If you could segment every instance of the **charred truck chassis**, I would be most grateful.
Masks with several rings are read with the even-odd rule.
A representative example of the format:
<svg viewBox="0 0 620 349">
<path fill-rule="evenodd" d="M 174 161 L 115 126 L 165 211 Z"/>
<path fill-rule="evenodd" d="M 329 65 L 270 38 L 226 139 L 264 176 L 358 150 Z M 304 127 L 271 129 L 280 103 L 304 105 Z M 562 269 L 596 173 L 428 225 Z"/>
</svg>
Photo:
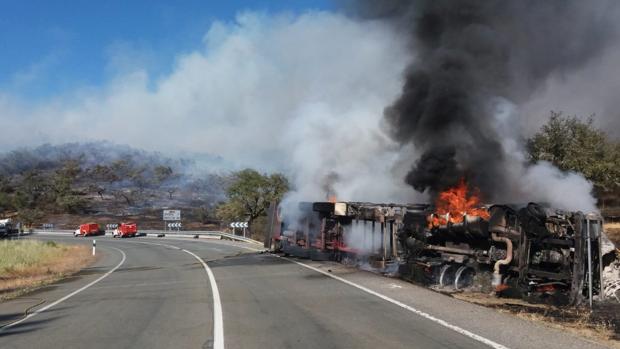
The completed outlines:
<svg viewBox="0 0 620 349">
<path fill-rule="evenodd" d="M 532 203 L 521 207 L 502 205 L 486 207 L 490 215 L 489 219 L 465 215 L 462 222 L 454 223 L 446 216 L 442 224 L 431 224 L 435 215 L 430 205 L 406 205 L 351 202 L 315 202 L 299 204 L 299 211 L 293 221 L 282 220 L 273 206 L 271 210 L 271 233 L 267 243 L 275 250 L 295 256 L 320 260 L 355 261 L 384 272 L 397 271 L 403 278 L 447 291 L 474 290 L 530 300 L 578 305 L 588 300 L 602 299 L 601 285 L 606 256 L 603 247 L 602 219 L 597 215 L 551 209 Z"/>
</svg>

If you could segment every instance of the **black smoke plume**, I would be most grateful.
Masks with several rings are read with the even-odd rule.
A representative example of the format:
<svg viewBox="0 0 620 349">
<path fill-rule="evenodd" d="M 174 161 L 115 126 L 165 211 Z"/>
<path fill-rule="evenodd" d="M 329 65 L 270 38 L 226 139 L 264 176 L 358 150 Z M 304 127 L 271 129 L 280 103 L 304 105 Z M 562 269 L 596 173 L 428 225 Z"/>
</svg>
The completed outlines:
<svg viewBox="0 0 620 349">
<path fill-rule="evenodd" d="M 402 92 L 395 102 L 384 111 L 393 137 L 403 144 L 412 143 L 421 153 L 405 180 L 418 191 L 428 190 L 433 197 L 437 192 L 455 184 L 463 177 L 472 184 L 480 188 L 486 199 L 492 200 L 507 185 L 506 156 L 502 147 L 502 136 L 496 131 L 493 105 L 501 101 L 508 101 L 517 106 L 538 90 L 546 79 L 553 74 L 562 74 L 578 68 L 601 53 L 615 37 L 619 1 L 548 0 L 544 1 L 466 0 L 391 1 L 362 1 L 356 5 L 357 13 L 369 18 L 389 20 L 409 37 L 413 60 L 405 73 Z M 515 122 L 513 138 L 518 140 L 520 132 Z"/>
</svg>

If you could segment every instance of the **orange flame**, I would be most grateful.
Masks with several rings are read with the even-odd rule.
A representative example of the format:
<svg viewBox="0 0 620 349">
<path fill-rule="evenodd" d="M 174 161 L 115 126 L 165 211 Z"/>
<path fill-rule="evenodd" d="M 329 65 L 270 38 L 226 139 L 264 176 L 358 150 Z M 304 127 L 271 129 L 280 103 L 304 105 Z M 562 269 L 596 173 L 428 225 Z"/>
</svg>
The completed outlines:
<svg viewBox="0 0 620 349">
<path fill-rule="evenodd" d="M 461 179 L 458 185 L 448 189 L 440 193 L 436 201 L 436 214 L 431 215 L 429 219 L 429 226 L 434 227 L 441 225 L 445 225 L 449 222 L 454 223 L 459 223 L 463 222 L 465 215 L 472 216 L 478 216 L 484 219 L 489 219 L 490 215 L 486 209 L 480 207 L 479 190 L 475 189 L 469 192 L 467 184 L 464 179 Z"/>
<path fill-rule="evenodd" d="M 329 195 L 328 198 L 328 202 L 332 203 L 336 203 L 337 201 L 337 199 L 335 195 Z"/>
</svg>

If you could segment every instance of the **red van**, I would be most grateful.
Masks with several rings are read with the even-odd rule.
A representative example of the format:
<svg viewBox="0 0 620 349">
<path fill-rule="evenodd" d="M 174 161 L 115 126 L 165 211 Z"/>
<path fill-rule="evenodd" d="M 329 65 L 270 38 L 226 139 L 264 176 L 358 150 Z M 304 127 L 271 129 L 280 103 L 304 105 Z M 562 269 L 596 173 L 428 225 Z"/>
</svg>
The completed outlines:
<svg viewBox="0 0 620 349">
<path fill-rule="evenodd" d="M 119 238 L 128 237 L 135 237 L 137 234 L 137 224 L 135 223 L 120 223 L 118 227 L 113 233 L 113 237 L 121 237 Z"/>
<path fill-rule="evenodd" d="M 95 223 L 88 223 L 84 224 L 81 224 L 78 229 L 74 232 L 74 236 L 82 236 L 86 237 L 87 236 L 104 235 L 105 231 L 104 230 L 100 228 L 99 224 Z"/>
</svg>

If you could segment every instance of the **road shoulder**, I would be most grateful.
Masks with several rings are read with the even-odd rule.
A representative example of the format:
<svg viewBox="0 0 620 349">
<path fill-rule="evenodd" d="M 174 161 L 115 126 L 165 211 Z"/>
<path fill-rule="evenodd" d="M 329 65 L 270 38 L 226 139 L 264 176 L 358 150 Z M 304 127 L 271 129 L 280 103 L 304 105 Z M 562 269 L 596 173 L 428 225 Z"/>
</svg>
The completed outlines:
<svg viewBox="0 0 620 349">
<path fill-rule="evenodd" d="M 118 252 L 111 248 L 105 247 L 99 247 L 97 252 L 101 255 L 93 264 L 75 273 L 53 283 L 38 288 L 14 298 L 0 303 L 0 328 L 7 326 L 44 307 L 87 285 L 103 275 L 113 268 L 118 264 L 122 257 Z"/>
</svg>

